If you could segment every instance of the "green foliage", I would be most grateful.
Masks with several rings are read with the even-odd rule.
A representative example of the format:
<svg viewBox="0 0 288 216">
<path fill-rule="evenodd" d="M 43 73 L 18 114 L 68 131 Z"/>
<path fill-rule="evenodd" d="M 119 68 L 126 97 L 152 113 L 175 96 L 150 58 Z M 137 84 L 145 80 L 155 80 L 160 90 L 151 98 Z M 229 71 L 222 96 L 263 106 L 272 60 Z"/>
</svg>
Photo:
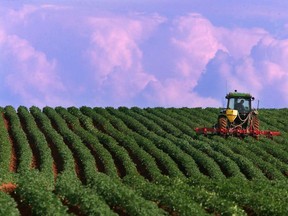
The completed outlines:
<svg viewBox="0 0 288 216">
<path fill-rule="evenodd" d="M 288 109 L 264 109 L 259 111 L 260 129 L 280 130 L 282 135 L 273 139 L 262 137 L 258 140 L 250 137 L 243 139 L 232 137 L 225 138 L 217 136 L 208 137 L 202 136 L 196 137 L 194 127 L 213 126 L 220 109 L 210 108 L 153 108 L 121 107 L 117 108 L 83 107 L 56 108 L 46 107 L 42 110 L 34 106 L 29 109 L 21 105 L 17 110 L 10 106 L 1 109 L 0 124 L 0 215 L 21 215 L 17 203 L 21 202 L 32 211 L 32 215 L 64 215 L 72 213 L 78 215 L 245 215 L 288 215 L 288 180 L 288 121 L 285 117 L 288 113 Z M 5 192 L 1 185 L 9 182 L 16 184 L 15 192 Z M 17 158 L 15 170 L 10 168 L 13 150 Z M 37 166 L 33 165 L 37 158 Z"/>
<path fill-rule="evenodd" d="M 63 205 L 59 198 L 52 192 L 53 190 L 50 185 L 49 179 L 47 180 L 46 176 L 38 172 L 31 171 L 24 174 L 20 176 L 18 182 L 18 186 L 15 192 L 19 195 L 23 202 L 30 206 L 31 206 L 33 215 L 62 215 L 68 215 L 67 211 L 67 207 Z"/>
<path fill-rule="evenodd" d="M 15 216 L 21 215 L 18 209 L 17 208 L 17 204 L 13 198 L 7 194 L 3 192 L 0 191 L 0 215 Z"/>
</svg>

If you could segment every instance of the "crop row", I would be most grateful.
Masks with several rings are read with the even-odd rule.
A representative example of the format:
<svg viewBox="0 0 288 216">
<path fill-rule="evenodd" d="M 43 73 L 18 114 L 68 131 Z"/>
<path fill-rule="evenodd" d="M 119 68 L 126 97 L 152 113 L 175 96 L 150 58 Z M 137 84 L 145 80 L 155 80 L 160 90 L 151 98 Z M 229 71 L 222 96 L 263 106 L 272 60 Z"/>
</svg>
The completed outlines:
<svg viewBox="0 0 288 216">
<path fill-rule="evenodd" d="M 275 178 L 280 179 L 284 176 L 280 174 L 278 170 L 275 170 L 274 165 L 276 163 L 281 163 L 278 158 L 281 154 L 283 159 L 285 158 L 285 153 L 277 148 L 273 148 L 269 143 L 263 147 L 274 153 L 275 157 L 270 156 L 270 159 L 274 161 L 272 165 L 264 161 L 259 161 L 259 159 L 254 157 L 253 156 L 249 149 L 246 149 L 242 143 L 244 142 L 237 139 L 233 139 L 231 147 L 236 148 L 234 143 L 240 143 L 243 153 L 235 154 L 223 145 L 224 139 L 216 137 L 211 144 L 217 148 L 213 151 L 209 150 L 210 151 L 205 150 L 206 155 L 207 153 L 215 155 L 211 158 L 219 162 L 218 164 L 225 174 L 227 171 L 226 164 L 218 160 L 220 156 L 222 161 L 228 161 L 234 168 L 228 170 L 237 170 L 232 162 L 237 162 L 243 173 L 249 178 L 257 178 L 262 176 L 259 172 L 255 167 L 262 167 L 261 171 L 265 174 L 267 178 Z M 149 118 L 149 120 L 145 122 L 142 116 L 141 122 L 147 124 L 147 122 L 156 122 L 158 127 L 157 131 L 160 136 L 164 136 L 172 141 L 181 148 L 185 147 L 186 152 L 191 146 L 198 147 L 203 149 L 204 148 L 200 145 L 204 145 L 211 142 L 211 140 L 205 138 L 205 137 L 199 140 L 194 140 L 191 136 L 187 136 L 186 129 L 188 125 L 187 120 L 185 123 L 182 118 L 181 123 L 178 119 L 182 117 L 183 119 L 183 112 L 182 115 L 176 115 L 183 109 L 165 109 L 161 108 L 147 109 L 132 108 L 133 111 L 137 110 L 138 113 L 140 113 L 147 118 Z M 285 167 L 282 162 L 281 168 L 283 175 L 287 176 L 286 172 Z M 183 139 L 189 141 L 190 146 L 188 144 L 186 148 L 184 144 Z M 206 159 L 202 161 L 207 165 L 210 161 Z M 247 139 L 251 143 L 255 142 L 255 140 Z M 215 142 L 219 144 L 222 151 L 215 144 Z M 162 129 L 160 134 L 159 125 Z M 126 112 L 131 115 L 131 111 Z M 133 115 L 134 119 L 138 116 Z M 151 129 L 151 125 L 147 126 Z M 183 133 L 179 132 L 179 128 Z M 224 157 L 220 153 L 225 154 Z M 243 152 L 248 152 L 247 155 Z M 198 157 L 193 156 L 194 159 Z M 205 142 L 201 142 L 202 139 Z M 251 144 L 245 146 L 251 146 Z M 216 155 L 218 158 L 214 158 Z M 233 161 L 229 160 L 233 158 Z M 275 174 L 271 174 L 272 171 Z M 227 149 L 224 151 L 225 147 Z M 231 174 L 227 173 L 229 175 Z"/>
<path fill-rule="evenodd" d="M 167 214 L 194 215 L 222 214 L 227 215 L 282 215 L 288 212 L 283 206 L 286 202 L 287 188 L 283 185 L 287 184 L 288 168 L 286 140 L 278 137 L 273 140 L 263 138 L 256 140 L 249 137 L 243 140 L 237 138 L 207 137 L 201 136 L 196 139 L 193 128 L 201 124 L 212 124 L 213 118 L 217 118 L 218 109 L 160 108 L 141 109 L 136 107 L 129 109 L 125 107 L 115 108 L 84 107 L 78 108 L 46 107 L 42 110 L 36 107 L 28 108 L 21 106 L 16 110 L 10 106 L 0 109 L 2 116 L 0 122 L 1 144 L 0 148 L 1 184 L 10 181 L 16 185 L 16 191 L 3 193 L 0 187 L 0 204 L 7 203 L 0 213 L 10 211 L 12 215 L 20 215 L 22 210 L 16 206 L 26 207 L 33 215 L 63 215 L 71 213 L 78 215 L 126 215 L 163 215 Z M 274 112 L 264 109 L 263 123 L 266 128 L 272 123 L 267 120 Z M 279 128 L 285 128 L 285 121 L 280 121 Z M 286 110 L 281 110 L 282 114 L 275 117 L 280 118 Z M 285 197 L 281 201 L 278 197 Z"/>
<path fill-rule="evenodd" d="M 71 130 L 69 128 L 62 117 L 53 109 L 45 107 L 43 111 L 48 117 L 54 121 L 56 127 L 58 132 L 64 137 L 65 142 L 70 144 L 70 147 L 76 156 L 75 156 L 83 171 L 84 178 L 82 179 L 82 183 L 91 189 L 101 197 L 112 209 L 117 206 L 126 211 L 132 215 L 147 215 L 151 213 L 153 214 L 160 215 L 163 213 L 153 202 L 145 200 L 140 196 L 135 193 L 135 192 L 116 180 L 114 180 L 106 175 L 103 175 L 97 171 L 95 160 L 91 153 L 89 149 L 75 133 Z"/>
</svg>

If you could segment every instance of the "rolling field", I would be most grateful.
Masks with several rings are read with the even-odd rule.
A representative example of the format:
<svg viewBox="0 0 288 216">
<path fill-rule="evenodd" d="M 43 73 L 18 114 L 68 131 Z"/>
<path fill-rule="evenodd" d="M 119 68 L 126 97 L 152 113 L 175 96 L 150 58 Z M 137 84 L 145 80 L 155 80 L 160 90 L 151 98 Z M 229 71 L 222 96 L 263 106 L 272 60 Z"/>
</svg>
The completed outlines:
<svg viewBox="0 0 288 216">
<path fill-rule="evenodd" d="M 216 122 L 219 110 L 215 108 L 150 108 L 142 109 L 135 107 L 131 108 L 121 107 L 117 109 L 109 107 L 105 108 L 80 107 L 56 108 L 46 107 L 42 110 L 36 107 L 29 108 L 22 106 L 16 109 L 11 106 L 0 108 L 0 215 L 162 215 L 288 215 L 288 109 L 259 109 L 260 130 L 278 130 L 283 134 L 273 139 L 262 137 L 257 140 L 251 137 L 241 139 L 234 137 L 225 138 L 218 136 L 195 136 L 194 127 L 211 126 Z"/>
</svg>

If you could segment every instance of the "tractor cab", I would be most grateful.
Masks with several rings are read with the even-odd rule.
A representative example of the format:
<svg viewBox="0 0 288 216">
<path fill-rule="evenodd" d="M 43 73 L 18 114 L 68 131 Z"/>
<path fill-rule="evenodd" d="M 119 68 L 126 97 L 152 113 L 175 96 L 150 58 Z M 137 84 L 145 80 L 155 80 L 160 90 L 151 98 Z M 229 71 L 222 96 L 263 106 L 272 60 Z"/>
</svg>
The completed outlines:
<svg viewBox="0 0 288 216">
<path fill-rule="evenodd" d="M 255 99 L 248 93 L 240 93 L 236 90 L 233 92 L 231 92 L 226 95 L 227 102 L 227 106 L 226 109 L 222 110 L 219 115 L 218 118 L 218 123 L 214 126 L 219 128 L 219 130 L 230 128 L 246 129 L 246 128 L 250 127 L 251 124 L 254 124 L 254 128 L 258 129 L 258 116 L 257 118 L 258 113 L 257 111 L 252 109 L 252 101 Z M 252 121 L 253 118 L 253 122 Z"/>
<path fill-rule="evenodd" d="M 227 109 L 234 110 L 238 110 L 239 114 L 244 114 L 248 113 L 252 110 L 251 101 L 255 100 L 254 99 L 250 94 L 246 93 L 238 93 L 235 89 L 235 92 L 232 92 L 226 95 L 227 103 Z"/>
</svg>

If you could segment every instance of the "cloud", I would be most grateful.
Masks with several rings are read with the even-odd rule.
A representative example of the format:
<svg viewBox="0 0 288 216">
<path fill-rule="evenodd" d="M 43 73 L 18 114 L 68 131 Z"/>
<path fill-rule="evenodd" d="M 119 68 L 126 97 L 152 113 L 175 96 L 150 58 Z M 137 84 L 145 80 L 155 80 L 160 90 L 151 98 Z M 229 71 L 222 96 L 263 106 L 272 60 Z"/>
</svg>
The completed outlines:
<svg viewBox="0 0 288 216">
<path fill-rule="evenodd" d="M 176 59 L 169 59 L 174 63 L 173 73 L 167 73 L 165 77 L 149 83 L 142 93 L 142 96 L 145 100 L 147 104 L 151 104 L 153 106 L 161 106 L 168 107 L 173 106 L 177 107 L 188 106 L 192 107 L 199 106 L 204 106 L 219 107 L 221 103 L 217 100 L 210 97 L 201 97 L 194 89 L 197 85 L 197 83 L 208 63 L 215 55 L 218 50 L 225 49 L 225 47 L 217 40 L 213 26 L 210 21 L 198 14 L 193 13 L 186 16 L 182 16 L 173 20 L 170 35 L 169 34 L 171 46 L 167 51 L 177 53 Z"/>
<path fill-rule="evenodd" d="M 3 56 L 1 62 L 13 69 L 10 71 L 2 71 L 2 75 L 8 88 L 13 92 L 14 96 L 19 96 L 23 104 L 43 106 L 46 104 L 55 105 L 58 103 L 65 103 L 62 98 L 57 97 L 57 93 L 65 91 L 65 88 L 56 72 L 56 68 L 57 64 L 55 60 L 48 60 L 44 53 L 36 50 L 33 47 L 29 42 L 15 35 L 8 35 L 2 29 L 0 36 L 0 46 Z"/>
<path fill-rule="evenodd" d="M 147 85 L 145 89 L 142 93 L 142 98 L 145 102 L 146 106 L 150 106 L 155 107 L 153 106 L 174 107 L 204 107 L 202 106 L 218 107 L 220 106 L 220 102 L 210 97 L 201 97 L 196 93 L 191 91 L 191 85 L 189 81 L 190 80 L 184 81 L 173 79 L 168 79 L 163 82 L 157 81 L 152 81 Z"/>
<path fill-rule="evenodd" d="M 74 96 L 76 105 L 107 106 L 204 106 L 220 106 L 221 100 L 226 92 L 225 87 L 228 83 L 228 90 L 248 91 L 257 97 L 267 99 L 264 106 L 287 106 L 288 84 L 287 74 L 288 40 L 276 38 L 267 31 L 256 26 L 252 28 L 244 27 L 237 27 L 233 28 L 216 25 L 209 19 L 198 13 L 192 13 L 176 17 L 145 13 L 115 13 L 92 8 L 88 10 L 79 10 L 71 6 L 67 7 L 60 4 L 25 5 L 17 10 L 4 10 L 0 8 L 2 20 L 0 32 L 1 66 L 6 69 L 0 72 L 6 83 L 7 90 L 27 104 L 39 105 L 46 104 L 55 105 L 74 104 L 68 99 L 70 94 Z M 282 99 L 278 103 L 273 95 L 278 95 Z"/>
<path fill-rule="evenodd" d="M 266 31 L 260 28 L 237 28 L 231 29 L 215 26 L 206 18 L 198 14 L 191 14 L 181 17 L 175 20 L 172 42 L 179 51 L 178 59 L 175 63 L 179 73 L 174 77 L 174 81 L 169 84 L 166 90 L 170 89 L 172 92 L 176 89 L 181 92 L 182 98 L 189 98 L 194 97 L 205 106 L 215 105 L 215 100 L 220 101 L 226 91 L 225 88 L 229 90 L 239 89 L 237 91 L 249 92 L 257 97 L 263 98 L 267 95 L 265 106 L 273 107 L 273 105 L 283 106 L 287 105 L 287 77 L 288 65 L 287 60 L 288 56 L 288 40 L 284 40 L 276 39 Z M 283 98 L 281 101 L 272 100 L 271 95 L 277 95 Z M 200 100 L 210 96 L 213 100 Z M 173 99 L 173 95 L 166 94 L 166 96 Z M 173 104 L 178 104 L 175 99 Z M 190 105 L 195 105 L 195 102 Z"/>
<path fill-rule="evenodd" d="M 108 103 L 121 104 L 121 100 L 124 103 L 128 103 L 151 81 L 155 80 L 155 76 L 144 70 L 142 63 L 143 54 L 140 48 L 141 42 L 147 38 L 156 27 L 164 21 L 164 19 L 157 15 L 146 16 L 136 14 L 129 17 L 124 16 L 92 17 L 88 20 L 92 30 L 90 41 L 92 46 L 88 49 L 87 54 L 93 67 L 93 75 L 97 89 L 99 93 L 98 100 Z"/>
<path fill-rule="evenodd" d="M 166 76 L 162 76 L 156 80 L 150 80 L 141 93 L 141 99 L 150 106 L 178 107 L 187 106 L 195 107 L 196 106 L 220 106 L 219 101 L 210 97 L 202 97 L 193 91 L 201 75 L 207 64 L 214 56 L 217 50 L 225 48 L 214 38 L 214 31 L 210 22 L 198 14 L 190 14 L 187 16 L 180 17 L 173 21 L 169 37 L 171 45 L 167 45 L 166 52 L 178 53 L 176 59 L 169 59 L 173 64 L 172 72 L 167 72 Z M 162 63 L 165 64 L 165 59 Z"/>
<path fill-rule="evenodd" d="M 210 95 L 219 98 L 227 86 L 229 90 L 239 89 L 237 91 L 249 92 L 263 101 L 264 106 L 269 107 L 285 107 L 288 103 L 287 99 L 288 65 L 286 60 L 288 56 L 288 40 L 284 40 L 276 39 L 267 32 L 261 29 L 254 28 L 250 29 L 226 29 L 213 27 L 217 33 L 214 37 L 225 47 L 226 51 L 218 51 L 211 61 L 207 64 L 205 72 L 202 73 L 197 85 L 195 91 L 204 96 Z M 282 98 L 281 100 L 275 98 L 273 95 Z M 208 86 L 214 86 L 210 90 Z"/>
<path fill-rule="evenodd" d="M 229 29 L 221 27 L 213 27 L 215 32 L 215 36 L 216 40 L 224 46 L 225 46 L 225 50 L 228 51 L 231 56 L 237 60 L 250 55 L 252 48 L 263 38 L 268 35 L 268 34 L 269 33 L 262 29 L 258 28 L 239 28 Z"/>
<path fill-rule="evenodd" d="M 94 17 L 89 19 L 89 23 L 93 28 L 93 32 L 91 35 L 91 47 L 87 52 L 93 67 L 93 74 L 98 95 L 95 99 L 103 105 L 112 104 L 115 106 L 127 105 L 150 106 L 199 106 L 203 105 L 208 106 L 219 106 L 220 104 L 217 100 L 210 98 L 202 98 L 196 93 L 191 91 L 196 84 L 197 80 L 196 73 L 201 74 L 201 71 L 213 56 L 217 50 L 221 45 L 216 42 L 214 48 L 209 46 L 214 43 L 213 38 L 208 35 L 206 40 L 201 39 L 202 33 L 206 34 L 205 27 L 200 34 L 199 30 L 205 20 L 198 22 L 191 17 L 190 23 L 185 20 L 180 19 L 174 22 L 174 30 L 171 31 L 172 35 L 177 31 L 177 35 L 170 40 L 174 46 L 167 45 L 167 52 L 183 52 L 179 61 L 170 60 L 175 63 L 175 67 L 178 72 L 166 73 L 166 76 L 160 77 L 156 75 L 161 71 L 146 71 L 143 67 L 143 52 L 140 44 L 148 39 L 166 19 L 156 15 L 150 15 L 134 14 L 131 16 Z M 192 33 L 186 37 L 191 22 L 198 24 Z M 194 37 L 196 34 L 198 38 L 191 44 L 190 39 Z M 199 42 L 197 39 L 205 43 L 198 47 Z M 187 58 L 187 54 L 194 54 L 194 56 Z M 207 53 L 206 50 L 211 50 L 211 53 Z M 191 66 L 191 61 L 196 64 Z M 167 35 L 168 39 L 171 35 Z M 202 49 L 202 53 L 198 52 Z M 209 25 L 211 23 L 205 22 Z"/>
<path fill-rule="evenodd" d="M 199 14 L 190 14 L 186 16 L 178 18 L 174 22 L 174 29 L 173 33 L 172 42 L 176 48 L 180 50 L 178 63 L 177 68 L 179 72 L 182 76 L 190 78 L 194 85 L 196 85 L 198 79 L 208 62 L 214 57 L 216 52 L 220 49 L 225 49 L 215 36 L 215 31 L 210 21 L 206 19 Z"/>
<path fill-rule="evenodd" d="M 54 4 L 38 4 L 40 5 L 33 4 L 35 5 L 29 4 L 25 4 L 17 10 L 15 9 L 7 9 L 9 10 L 3 14 L 5 14 L 8 21 L 12 23 L 24 23 L 26 24 L 33 14 L 37 14 L 35 15 L 39 17 L 37 18 L 45 19 L 45 18 L 49 12 L 50 13 L 54 11 L 65 10 L 71 7 L 66 6 L 62 6 Z"/>
<path fill-rule="evenodd" d="M 12 22 L 17 22 L 21 21 L 26 20 L 28 16 L 35 12 L 39 9 L 39 7 L 32 5 L 25 5 L 18 10 L 9 10 L 7 15 Z"/>
<path fill-rule="evenodd" d="M 286 60 L 288 56 L 288 39 L 281 40 L 271 37 L 267 37 L 262 40 L 255 46 L 251 55 L 254 61 L 255 66 L 259 72 L 259 76 L 262 82 L 261 81 L 263 92 L 262 90 L 263 99 L 267 102 L 265 102 L 269 107 L 273 107 L 274 104 L 278 104 L 278 106 L 283 107 L 287 106 L 288 102 L 288 97 L 287 99 L 288 91 L 288 64 Z M 264 95 L 268 95 L 270 96 L 264 99 Z"/>
</svg>

